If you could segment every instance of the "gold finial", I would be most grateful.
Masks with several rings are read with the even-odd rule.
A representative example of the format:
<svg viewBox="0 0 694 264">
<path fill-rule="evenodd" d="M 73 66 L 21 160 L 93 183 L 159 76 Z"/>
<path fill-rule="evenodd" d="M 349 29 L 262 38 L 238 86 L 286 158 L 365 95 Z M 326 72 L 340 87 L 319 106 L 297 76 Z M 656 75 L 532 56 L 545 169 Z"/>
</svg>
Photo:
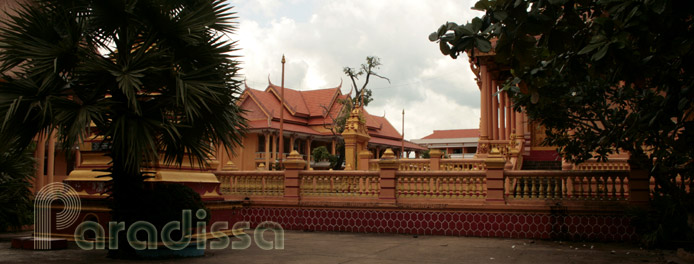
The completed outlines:
<svg viewBox="0 0 694 264">
<path fill-rule="evenodd" d="M 395 155 L 391 148 L 387 148 L 384 152 L 382 156 L 381 155 L 381 159 L 395 159 Z"/>
<path fill-rule="evenodd" d="M 288 157 L 286 158 L 289 160 L 301 160 L 301 156 L 296 150 L 292 150 Z"/>
<path fill-rule="evenodd" d="M 281 62 L 283 64 L 286 62 L 284 54 L 283 54 Z"/>
</svg>

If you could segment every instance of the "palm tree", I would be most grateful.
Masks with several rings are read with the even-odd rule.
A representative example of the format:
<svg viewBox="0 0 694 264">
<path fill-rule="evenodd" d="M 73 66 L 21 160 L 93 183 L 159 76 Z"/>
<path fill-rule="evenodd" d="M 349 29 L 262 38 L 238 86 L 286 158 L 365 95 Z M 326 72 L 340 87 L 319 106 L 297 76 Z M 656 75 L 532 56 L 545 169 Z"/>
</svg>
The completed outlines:
<svg viewBox="0 0 694 264">
<path fill-rule="evenodd" d="M 97 132 L 110 147 L 112 187 L 112 214 L 115 221 L 135 222 L 143 208 L 137 208 L 143 192 L 143 169 L 158 162 L 161 154 L 165 162 L 180 164 L 188 153 L 192 160 L 203 166 L 217 145 L 229 149 L 241 142 L 246 123 L 236 102 L 239 95 L 239 81 L 234 78 L 239 68 L 233 52 L 237 43 L 226 40 L 235 28 L 233 13 L 223 0 L 36 0 L 31 4 L 23 5 L 16 16 L 11 16 L 5 28 L 0 29 L 0 78 L 6 81 L 0 84 L 0 143 L 15 137 L 19 149 L 28 146 L 34 136 L 57 128 L 63 149 L 71 149 L 87 135 L 89 125 L 94 123 Z M 119 239 L 121 252 L 126 243 Z"/>
<path fill-rule="evenodd" d="M 19 230 L 22 226 L 32 224 L 33 216 L 33 205 L 31 189 L 31 181 L 34 177 L 35 163 L 32 153 L 33 148 L 28 148 L 22 151 L 0 147 L 0 232 Z"/>
</svg>

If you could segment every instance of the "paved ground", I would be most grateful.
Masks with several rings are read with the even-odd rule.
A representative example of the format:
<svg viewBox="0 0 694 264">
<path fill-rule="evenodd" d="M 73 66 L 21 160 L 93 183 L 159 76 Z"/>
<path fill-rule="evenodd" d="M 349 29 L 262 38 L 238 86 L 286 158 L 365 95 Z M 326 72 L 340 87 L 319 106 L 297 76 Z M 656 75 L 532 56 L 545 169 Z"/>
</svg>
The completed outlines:
<svg viewBox="0 0 694 264">
<path fill-rule="evenodd" d="M 233 250 L 229 248 L 221 250 L 208 250 L 205 257 L 181 259 L 150 261 L 160 263 L 387 263 L 569 263 L 685 263 L 672 251 L 662 250 L 644 250 L 633 244 L 617 243 L 594 243 L 484 238 L 433 236 L 421 236 L 381 234 L 369 234 L 286 231 L 284 250 L 262 250 L 254 243 L 247 250 Z M 72 244 L 69 249 L 53 251 L 34 251 L 10 249 L 10 238 L 19 234 L 1 234 L 0 239 L 0 263 L 128 263 L 144 261 L 128 261 L 107 259 L 105 250 L 84 251 Z M 266 232 L 268 240 L 272 233 Z"/>
</svg>

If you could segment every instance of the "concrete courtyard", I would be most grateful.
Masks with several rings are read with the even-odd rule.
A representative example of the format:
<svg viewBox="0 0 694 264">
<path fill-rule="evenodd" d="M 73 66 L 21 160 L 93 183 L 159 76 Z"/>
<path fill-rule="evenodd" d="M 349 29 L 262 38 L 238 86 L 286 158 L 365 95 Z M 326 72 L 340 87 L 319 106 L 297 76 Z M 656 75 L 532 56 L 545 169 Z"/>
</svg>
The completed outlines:
<svg viewBox="0 0 694 264">
<path fill-rule="evenodd" d="M 0 263 L 124 263 L 143 262 L 168 263 L 353 263 L 536 263 L 687 263 L 677 257 L 673 250 L 644 250 L 634 244 L 549 241 L 520 239 L 432 236 L 348 233 L 286 231 L 283 250 L 263 250 L 253 243 L 250 248 L 243 250 L 233 250 L 229 248 L 221 250 L 207 250 L 205 257 L 194 258 L 138 261 L 116 260 L 106 258 L 106 250 L 83 250 L 71 243 L 69 250 L 37 251 L 10 249 L 10 241 L 12 237 L 31 234 L 0 234 Z M 272 239 L 272 232 L 265 232 L 268 241 Z"/>
</svg>

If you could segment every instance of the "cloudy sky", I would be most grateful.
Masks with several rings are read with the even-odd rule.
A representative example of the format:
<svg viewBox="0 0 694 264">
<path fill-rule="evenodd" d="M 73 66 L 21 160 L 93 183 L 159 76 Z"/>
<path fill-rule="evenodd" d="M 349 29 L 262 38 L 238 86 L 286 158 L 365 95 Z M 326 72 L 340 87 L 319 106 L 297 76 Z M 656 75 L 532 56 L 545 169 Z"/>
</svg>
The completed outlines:
<svg viewBox="0 0 694 264">
<path fill-rule="evenodd" d="M 269 75 L 273 83 L 279 85 L 281 78 L 281 58 L 283 53 L 286 57 L 285 76 L 285 87 L 302 90 L 308 90 L 335 87 L 343 80 L 342 93 L 349 93 L 350 85 L 342 70 L 346 66 L 357 68 L 369 56 L 379 56 L 383 65 L 377 72 L 391 80 L 372 79 L 368 86 L 373 92 L 374 100 L 366 109 L 373 115 L 384 115 L 400 132 L 402 121 L 401 111 L 405 109 L 405 139 L 421 138 L 439 129 L 477 128 L 479 121 L 479 92 L 465 56 L 455 60 L 441 54 L 436 44 L 428 41 L 428 35 L 447 21 L 463 23 L 483 14 L 470 9 L 476 0 L 441 0 L 433 1 L 411 0 L 283 0 L 242 0 L 230 1 L 239 18 L 239 29 L 233 37 L 238 40 L 244 68 L 242 72 L 249 86 L 258 89 L 265 89 Z"/>
</svg>

